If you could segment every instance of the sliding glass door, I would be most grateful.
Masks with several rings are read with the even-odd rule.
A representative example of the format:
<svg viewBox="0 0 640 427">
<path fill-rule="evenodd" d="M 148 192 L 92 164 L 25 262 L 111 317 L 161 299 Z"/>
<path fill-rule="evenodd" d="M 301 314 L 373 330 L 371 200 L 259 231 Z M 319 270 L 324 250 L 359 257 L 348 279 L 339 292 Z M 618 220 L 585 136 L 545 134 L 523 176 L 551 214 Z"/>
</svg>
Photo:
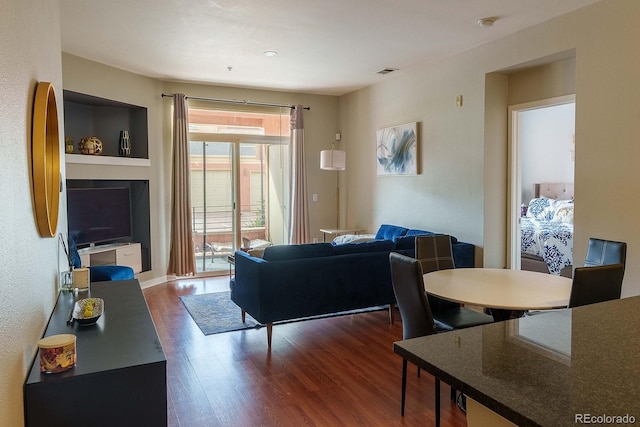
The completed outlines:
<svg viewBox="0 0 640 427">
<path fill-rule="evenodd" d="M 192 227 L 194 244 L 196 256 L 196 267 L 198 272 L 221 270 L 228 266 L 227 257 L 234 250 L 233 183 L 233 144 L 228 142 L 190 141 Z"/>
<path fill-rule="evenodd" d="M 191 193 L 193 236 L 198 273 L 215 272 L 226 275 L 232 266 L 228 262 L 228 256 L 238 249 L 260 248 L 272 244 L 281 244 L 287 241 L 288 183 L 288 126 L 284 135 L 268 135 L 283 128 L 280 122 L 285 119 L 282 115 L 190 109 L 190 139 Z"/>
</svg>

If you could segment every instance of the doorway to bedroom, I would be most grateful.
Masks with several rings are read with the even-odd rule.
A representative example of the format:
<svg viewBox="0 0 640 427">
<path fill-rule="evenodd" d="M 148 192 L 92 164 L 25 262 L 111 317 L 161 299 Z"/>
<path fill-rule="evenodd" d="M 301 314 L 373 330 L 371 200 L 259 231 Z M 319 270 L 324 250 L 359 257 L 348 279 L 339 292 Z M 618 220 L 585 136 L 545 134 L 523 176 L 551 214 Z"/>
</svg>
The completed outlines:
<svg viewBox="0 0 640 427">
<path fill-rule="evenodd" d="M 572 217 L 562 223 L 552 221 L 547 224 L 536 220 L 536 200 L 532 210 L 528 209 L 532 201 L 538 195 L 534 193 L 535 184 L 547 183 L 568 184 L 573 188 L 575 164 L 575 95 L 568 95 L 513 106 L 509 107 L 510 147 L 510 237 L 510 268 L 522 269 L 522 252 L 525 252 L 526 263 L 529 270 L 529 259 L 533 259 L 539 268 L 547 267 L 553 274 L 558 274 L 563 265 L 572 260 L 572 238 L 573 230 Z M 554 204 L 547 211 L 546 215 L 551 220 Z M 523 226 L 525 230 L 523 242 Z M 573 198 L 572 192 L 568 198 Z"/>
</svg>

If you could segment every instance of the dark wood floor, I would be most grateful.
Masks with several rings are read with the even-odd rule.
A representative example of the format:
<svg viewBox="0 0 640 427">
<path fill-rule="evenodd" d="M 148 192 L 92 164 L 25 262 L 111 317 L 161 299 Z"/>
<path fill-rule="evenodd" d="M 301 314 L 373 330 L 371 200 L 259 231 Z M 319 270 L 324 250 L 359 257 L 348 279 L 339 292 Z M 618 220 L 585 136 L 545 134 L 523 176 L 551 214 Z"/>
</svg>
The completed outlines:
<svg viewBox="0 0 640 427">
<path fill-rule="evenodd" d="M 387 311 L 383 311 L 299 322 L 274 326 L 272 350 L 267 351 L 266 328 L 204 336 L 195 324 L 179 299 L 180 295 L 206 293 L 228 290 L 228 277 L 174 281 L 146 289 L 144 293 L 167 357 L 168 409 L 169 426 L 193 427 L 200 426 L 434 426 L 434 378 L 425 372 L 417 378 L 415 366 L 409 366 L 405 417 L 400 416 L 401 369 L 402 359 L 392 351 L 392 343 L 402 338 L 401 324 L 390 325 Z M 466 416 L 448 398 L 450 388 L 444 385 L 441 389 L 441 426 L 466 426 Z"/>
</svg>

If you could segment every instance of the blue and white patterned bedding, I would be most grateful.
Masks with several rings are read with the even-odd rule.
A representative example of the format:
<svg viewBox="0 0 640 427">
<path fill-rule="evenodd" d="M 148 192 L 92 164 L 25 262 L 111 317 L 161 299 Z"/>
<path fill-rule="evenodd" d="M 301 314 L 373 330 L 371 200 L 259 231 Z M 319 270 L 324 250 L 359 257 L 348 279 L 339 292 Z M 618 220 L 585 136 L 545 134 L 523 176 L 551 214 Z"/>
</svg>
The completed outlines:
<svg viewBox="0 0 640 427">
<path fill-rule="evenodd" d="M 530 217 L 521 217 L 521 252 L 538 256 L 544 259 L 549 268 L 551 274 L 559 275 L 562 268 L 566 266 L 572 265 L 573 253 L 573 224 L 555 220 L 543 220 Z"/>
</svg>

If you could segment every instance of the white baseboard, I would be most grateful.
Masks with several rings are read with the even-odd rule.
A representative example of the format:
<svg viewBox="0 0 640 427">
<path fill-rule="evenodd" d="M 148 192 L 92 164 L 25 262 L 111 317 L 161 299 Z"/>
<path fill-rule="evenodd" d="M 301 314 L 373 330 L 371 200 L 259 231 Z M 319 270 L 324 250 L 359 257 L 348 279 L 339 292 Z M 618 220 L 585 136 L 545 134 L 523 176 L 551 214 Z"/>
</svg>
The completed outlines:
<svg viewBox="0 0 640 427">
<path fill-rule="evenodd" d="M 140 285 L 142 289 L 152 287 L 157 285 L 162 284 L 170 280 L 168 276 L 162 276 L 160 277 L 154 278 L 146 281 L 140 282 Z"/>
</svg>

